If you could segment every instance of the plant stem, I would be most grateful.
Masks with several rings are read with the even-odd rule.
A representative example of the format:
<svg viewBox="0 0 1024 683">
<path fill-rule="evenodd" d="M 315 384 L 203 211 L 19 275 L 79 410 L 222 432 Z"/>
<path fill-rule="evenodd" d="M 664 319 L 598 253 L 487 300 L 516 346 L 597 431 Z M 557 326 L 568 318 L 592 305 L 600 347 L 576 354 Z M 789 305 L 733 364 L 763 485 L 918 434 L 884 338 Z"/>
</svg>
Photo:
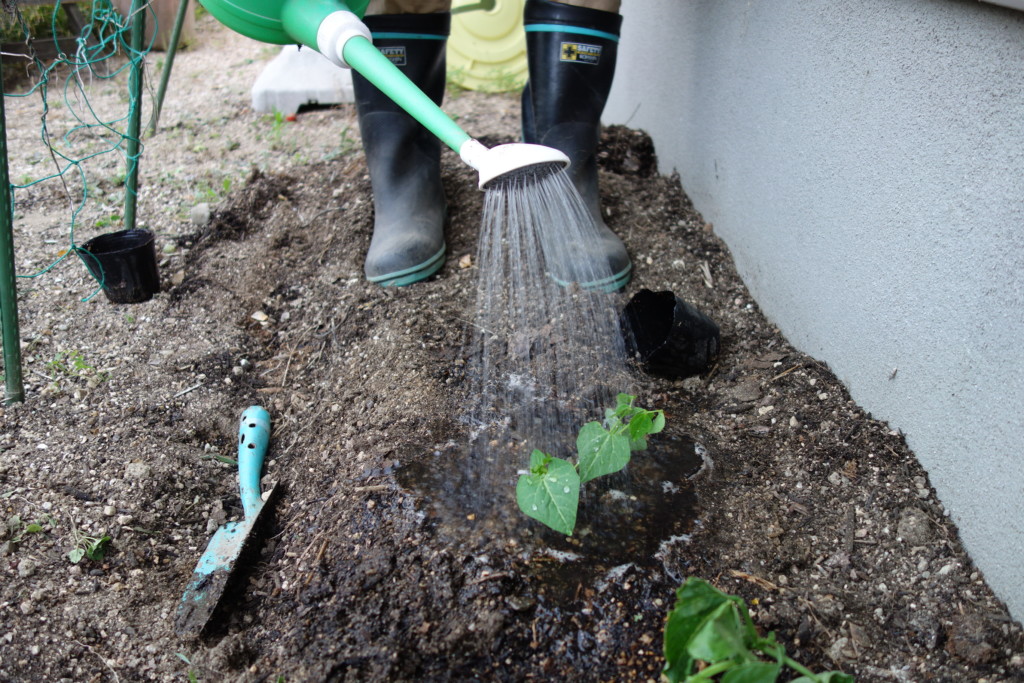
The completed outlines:
<svg viewBox="0 0 1024 683">
<path fill-rule="evenodd" d="M 808 677 L 813 681 L 818 682 L 820 679 L 811 671 L 799 663 L 784 654 L 782 659 L 784 664 L 801 674 Z"/>
</svg>

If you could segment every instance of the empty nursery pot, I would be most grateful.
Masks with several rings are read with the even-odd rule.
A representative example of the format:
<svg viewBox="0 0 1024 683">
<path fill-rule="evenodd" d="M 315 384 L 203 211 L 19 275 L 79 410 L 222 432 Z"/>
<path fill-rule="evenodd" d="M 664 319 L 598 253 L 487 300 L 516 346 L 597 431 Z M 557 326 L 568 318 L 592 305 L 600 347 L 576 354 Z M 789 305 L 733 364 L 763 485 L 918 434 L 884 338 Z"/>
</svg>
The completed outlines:
<svg viewBox="0 0 1024 683">
<path fill-rule="evenodd" d="M 720 330 L 712 320 L 693 306 L 680 299 L 671 291 L 654 292 L 644 288 L 635 294 L 623 310 L 622 321 L 626 343 L 631 355 L 638 358 L 643 369 L 650 374 L 672 379 L 676 379 L 700 374 L 706 371 L 719 352 Z"/>
<path fill-rule="evenodd" d="M 99 235 L 81 246 L 86 253 L 82 258 L 93 277 L 100 282 L 107 297 L 112 303 L 137 303 L 147 301 L 159 290 L 160 285 L 155 252 L 154 235 L 150 230 L 132 229 Z"/>
</svg>

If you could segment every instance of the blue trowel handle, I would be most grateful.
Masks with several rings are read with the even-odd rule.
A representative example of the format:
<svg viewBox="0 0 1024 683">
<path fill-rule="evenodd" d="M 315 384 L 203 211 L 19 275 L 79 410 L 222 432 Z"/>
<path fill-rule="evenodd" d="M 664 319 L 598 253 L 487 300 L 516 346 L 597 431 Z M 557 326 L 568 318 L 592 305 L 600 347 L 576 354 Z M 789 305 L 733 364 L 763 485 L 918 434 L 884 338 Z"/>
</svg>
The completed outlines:
<svg viewBox="0 0 1024 683">
<path fill-rule="evenodd" d="M 267 410 L 259 406 L 251 406 L 243 412 L 239 427 L 238 454 L 239 479 L 241 499 L 246 519 L 253 518 L 263 504 L 260 487 L 260 478 L 264 459 L 268 445 L 270 432 L 270 416 Z"/>
</svg>

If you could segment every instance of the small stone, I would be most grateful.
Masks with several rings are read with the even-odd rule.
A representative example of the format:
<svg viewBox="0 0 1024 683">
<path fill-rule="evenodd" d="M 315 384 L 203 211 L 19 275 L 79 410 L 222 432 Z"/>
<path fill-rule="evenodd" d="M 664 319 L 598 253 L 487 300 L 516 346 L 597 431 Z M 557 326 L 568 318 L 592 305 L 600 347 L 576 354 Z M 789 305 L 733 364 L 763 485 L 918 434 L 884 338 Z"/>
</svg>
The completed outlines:
<svg viewBox="0 0 1024 683">
<path fill-rule="evenodd" d="M 845 658 L 844 650 L 849 643 L 849 639 L 845 637 L 840 637 L 830 646 L 828 653 L 831 660 L 837 663 L 842 662 Z"/>
<path fill-rule="evenodd" d="M 19 604 L 19 609 L 23 615 L 27 616 L 31 614 L 35 611 L 35 607 L 32 601 L 26 600 Z"/>
<path fill-rule="evenodd" d="M 459 268 L 463 269 L 467 269 L 472 267 L 472 255 L 467 253 L 461 257 L 458 262 Z"/>
<path fill-rule="evenodd" d="M 36 568 L 35 564 L 31 559 L 25 558 L 20 561 L 17 566 L 17 573 L 20 578 L 27 578 L 31 576 L 35 573 Z"/>
<path fill-rule="evenodd" d="M 932 536 L 931 524 L 926 514 L 916 507 L 908 507 L 903 510 L 897 526 L 897 536 L 910 546 L 921 546 L 929 543 Z"/>
<path fill-rule="evenodd" d="M 261 311 L 255 311 L 251 316 L 252 319 L 262 323 L 269 321 L 269 316 L 265 312 Z"/>
<path fill-rule="evenodd" d="M 210 204 L 206 203 L 201 203 L 194 206 L 190 211 L 190 221 L 197 227 L 204 227 L 210 222 L 211 214 Z"/>
<path fill-rule="evenodd" d="M 112 505 L 105 505 L 102 510 L 102 514 L 105 516 L 110 517 L 114 516 L 117 512 L 116 507 Z"/>
<path fill-rule="evenodd" d="M 138 462 L 135 462 L 126 464 L 125 473 L 125 478 L 135 480 L 147 479 L 151 477 L 152 471 L 151 466 L 146 463 Z"/>
</svg>

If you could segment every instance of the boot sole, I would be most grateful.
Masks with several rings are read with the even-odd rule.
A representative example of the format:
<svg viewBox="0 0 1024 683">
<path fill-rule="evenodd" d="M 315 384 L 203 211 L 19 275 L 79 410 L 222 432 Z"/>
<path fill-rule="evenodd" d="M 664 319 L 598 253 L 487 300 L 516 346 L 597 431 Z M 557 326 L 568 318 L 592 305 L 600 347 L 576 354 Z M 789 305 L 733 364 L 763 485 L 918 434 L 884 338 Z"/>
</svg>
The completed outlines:
<svg viewBox="0 0 1024 683">
<path fill-rule="evenodd" d="M 626 286 L 630 280 L 632 269 L 632 262 L 620 272 L 606 278 L 583 283 L 576 283 L 562 280 L 552 274 L 549 275 L 558 284 L 563 287 L 568 287 L 574 284 L 578 284 L 581 289 L 588 290 L 595 290 L 610 293 L 620 290 Z"/>
<path fill-rule="evenodd" d="M 368 281 L 383 287 L 400 286 L 406 286 L 424 280 L 437 272 L 444 264 L 446 249 L 446 245 L 442 245 L 441 249 L 428 260 L 416 266 L 383 275 L 367 277 Z"/>
</svg>

